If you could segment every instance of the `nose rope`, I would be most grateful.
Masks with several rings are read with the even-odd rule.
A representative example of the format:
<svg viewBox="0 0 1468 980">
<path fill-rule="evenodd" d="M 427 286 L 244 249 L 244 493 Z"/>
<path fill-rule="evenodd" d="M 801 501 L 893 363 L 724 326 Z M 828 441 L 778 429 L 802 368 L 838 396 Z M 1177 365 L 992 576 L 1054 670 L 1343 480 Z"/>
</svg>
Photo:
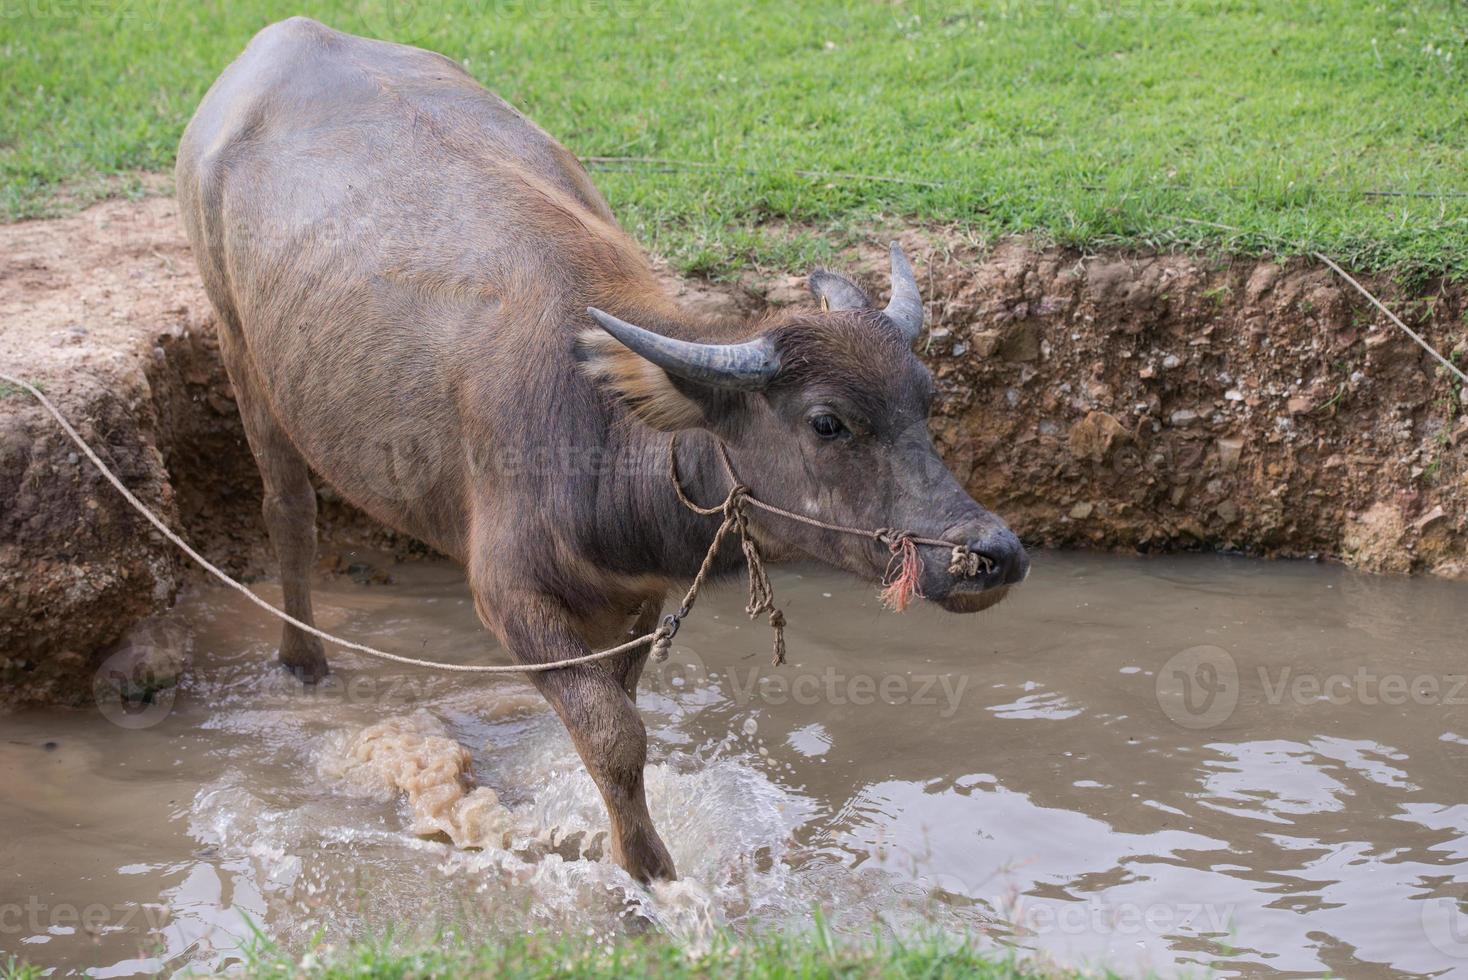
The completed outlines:
<svg viewBox="0 0 1468 980">
<path fill-rule="evenodd" d="M 904 611 L 913 597 L 922 597 L 920 583 L 924 565 L 917 545 L 951 548 L 948 570 L 953 577 L 974 577 L 994 570 L 993 561 L 986 556 L 973 551 L 967 543 L 924 537 L 903 529 L 881 528 L 870 530 L 829 522 L 791 511 L 759 499 L 739 480 L 723 440 L 715 440 L 721 463 L 732 489 L 722 506 L 709 508 L 701 507 L 688 497 L 682 485 L 677 466 L 677 433 L 669 439 L 669 464 L 671 481 L 679 501 L 690 510 L 704 516 L 724 513 L 726 521 L 735 520 L 749 570 L 750 582 L 750 601 L 746 609 L 752 618 L 766 611 L 770 611 L 770 622 L 776 633 L 774 662 L 778 664 L 784 661 L 783 614 L 773 606 L 773 594 L 757 548 L 748 533 L 745 505 L 751 505 L 772 514 L 824 530 L 866 538 L 888 548 L 891 556 L 883 580 L 882 602 L 896 611 Z"/>
<path fill-rule="evenodd" d="M 885 605 L 897 612 L 904 612 L 913 597 L 926 598 L 919 587 L 924 565 L 912 536 L 905 533 L 882 529 L 878 534 L 887 533 L 889 541 L 890 557 L 883 577 L 884 587 L 880 597 Z"/>
</svg>

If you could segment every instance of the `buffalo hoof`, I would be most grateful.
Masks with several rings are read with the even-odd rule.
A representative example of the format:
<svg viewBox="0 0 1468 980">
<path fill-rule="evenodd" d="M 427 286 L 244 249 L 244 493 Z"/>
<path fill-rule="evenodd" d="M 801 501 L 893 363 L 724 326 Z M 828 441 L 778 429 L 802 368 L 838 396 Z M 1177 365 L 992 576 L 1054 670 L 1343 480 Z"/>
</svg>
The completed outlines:
<svg viewBox="0 0 1468 980">
<path fill-rule="evenodd" d="M 329 669 L 322 644 L 319 639 L 292 632 L 284 638 L 279 654 L 279 661 L 296 678 L 306 684 L 315 684 L 327 676 Z"/>
<path fill-rule="evenodd" d="M 635 835 L 621 846 L 614 855 L 617 862 L 635 879 L 644 885 L 657 881 L 675 881 L 677 876 L 673 861 L 665 846 L 655 832 L 649 830 Z"/>
</svg>

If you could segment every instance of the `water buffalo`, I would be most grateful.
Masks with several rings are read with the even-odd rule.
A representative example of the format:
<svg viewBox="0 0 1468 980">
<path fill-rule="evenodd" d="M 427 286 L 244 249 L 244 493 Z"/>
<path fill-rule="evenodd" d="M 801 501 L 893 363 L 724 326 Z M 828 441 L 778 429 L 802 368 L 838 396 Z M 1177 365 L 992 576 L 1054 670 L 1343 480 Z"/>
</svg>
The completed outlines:
<svg viewBox="0 0 1468 980">
<path fill-rule="evenodd" d="M 667 592 L 696 571 L 718 520 L 681 507 L 667 475 L 669 433 L 680 433 L 678 464 L 691 499 L 718 503 L 730 487 L 717 456 L 720 441 L 754 495 L 800 512 L 862 527 L 900 527 L 922 536 L 963 540 L 988 560 L 975 578 L 948 575 L 944 553 L 924 563 L 920 592 L 953 612 L 989 607 L 1027 574 L 1028 556 L 1005 524 L 970 498 L 938 459 L 925 429 L 934 385 L 910 347 L 923 322 L 913 271 L 894 246 L 892 300 L 879 309 L 853 281 L 826 271 L 811 276 L 821 306 L 775 312 L 753 323 L 694 318 L 675 306 L 574 155 L 445 56 L 340 33 L 309 19 L 293 18 L 262 30 L 210 88 L 180 141 L 176 177 L 181 215 L 218 321 L 221 348 L 264 485 L 263 517 L 278 557 L 286 611 L 310 623 L 316 501 L 307 472 L 314 471 L 365 512 L 464 564 L 480 619 L 519 663 L 567 659 L 655 626 Z M 633 701 L 646 650 L 610 661 L 531 675 L 570 733 L 609 810 L 613 856 L 636 879 L 672 878 L 675 868 L 649 817 L 644 796 L 645 729 Z M 814 559 L 876 581 L 891 558 L 877 543 L 755 513 L 750 533 L 770 559 Z M 286 625 L 279 658 L 307 680 L 328 670 L 320 642 Z M 715 569 L 736 570 L 736 548 Z"/>
</svg>

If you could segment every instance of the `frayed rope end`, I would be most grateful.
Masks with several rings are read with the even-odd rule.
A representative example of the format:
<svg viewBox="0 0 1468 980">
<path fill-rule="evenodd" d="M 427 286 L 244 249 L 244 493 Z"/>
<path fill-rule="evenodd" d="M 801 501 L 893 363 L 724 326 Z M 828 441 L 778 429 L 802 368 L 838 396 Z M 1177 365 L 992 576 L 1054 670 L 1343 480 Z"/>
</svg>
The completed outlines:
<svg viewBox="0 0 1468 980">
<path fill-rule="evenodd" d="M 920 588 L 920 582 L 923 569 L 923 563 L 916 546 L 909 536 L 902 535 L 895 538 L 889 546 L 892 554 L 884 581 L 885 587 L 881 593 L 881 600 L 889 609 L 899 612 L 904 612 L 914 597 L 923 598 Z"/>
</svg>

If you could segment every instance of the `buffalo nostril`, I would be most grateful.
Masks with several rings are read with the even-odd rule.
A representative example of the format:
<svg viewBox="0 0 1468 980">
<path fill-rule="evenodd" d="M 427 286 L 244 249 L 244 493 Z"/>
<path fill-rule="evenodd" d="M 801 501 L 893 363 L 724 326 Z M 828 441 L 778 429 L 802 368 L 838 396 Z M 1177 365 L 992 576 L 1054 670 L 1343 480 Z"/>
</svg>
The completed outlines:
<svg viewBox="0 0 1468 980">
<path fill-rule="evenodd" d="M 1010 585 L 1023 581 L 1028 573 L 1030 563 L 1027 553 L 1017 537 L 1006 529 L 1001 531 L 993 532 L 970 542 L 970 550 L 987 560 L 990 570 L 988 574 L 998 584 Z"/>
</svg>

